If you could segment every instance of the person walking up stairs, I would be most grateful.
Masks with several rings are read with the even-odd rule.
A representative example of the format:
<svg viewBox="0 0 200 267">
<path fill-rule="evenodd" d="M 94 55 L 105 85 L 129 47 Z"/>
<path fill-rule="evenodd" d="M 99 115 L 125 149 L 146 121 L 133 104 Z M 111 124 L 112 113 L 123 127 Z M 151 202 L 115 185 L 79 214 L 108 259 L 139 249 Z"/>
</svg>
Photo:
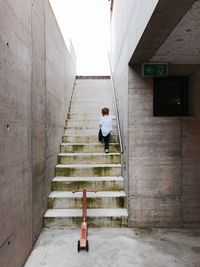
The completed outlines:
<svg viewBox="0 0 200 267">
<path fill-rule="evenodd" d="M 122 227 L 127 226 L 128 213 L 125 206 L 126 200 L 124 189 L 124 180 L 122 176 L 121 159 L 116 122 L 114 123 L 113 130 L 110 137 L 109 153 L 104 153 L 104 146 L 98 142 L 98 123 L 102 107 L 108 107 L 110 111 L 110 115 L 115 115 L 111 82 L 107 77 L 96 77 L 95 79 L 90 77 L 77 77 L 69 112 L 67 116 L 66 124 L 58 157 L 58 163 L 55 170 L 56 176 L 52 181 L 52 190 L 49 196 L 48 203 L 48 209 L 44 216 L 44 225 L 47 227 L 67 227 L 80 226 L 82 218 L 82 192 L 73 194 L 72 191 L 86 188 L 92 190 L 97 190 L 97 193 L 92 192 L 88 192 L 87 197 L 87 208 L 88 206 L 87 217 L 88 225 L 95 227 Z"/>
</svg>

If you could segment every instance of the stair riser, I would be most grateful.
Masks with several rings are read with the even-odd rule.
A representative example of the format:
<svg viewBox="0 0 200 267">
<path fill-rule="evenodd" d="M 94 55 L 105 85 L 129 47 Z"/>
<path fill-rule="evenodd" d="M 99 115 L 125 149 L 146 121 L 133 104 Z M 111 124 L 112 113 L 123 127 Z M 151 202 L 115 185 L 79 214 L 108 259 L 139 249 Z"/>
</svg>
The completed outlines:
<svg viewBox="0 0 200 267">
<path fill-rule="evenodd" d="M 120 176 L 121 174 L 121 167 L 96 167 L 80 168 L 61 168 L 57 167 L 56 170 L 56 176 L 65 176 L 78 177 L 82 176 L 85 177 L 90 176 L 88 177 L 95 176 L 99 176 L 97 177 L 104 176 Z"/>
<path fill-rule="evenodd" d="M 95 85 L 89 84 L 91 85 L 83 85 L 79 84 L 78 86 L 77 84 L 73 93 L 81 92 L 81 93 L 85 92 L 98 93 L 100 94 L 102 92 L 106 94 L 112 94 L 112 90 L 111 90 L 110 86 L 106 86 L 105 88 L 105 85 L 101 86 L 102 85 L 93 84 Z"/>
<path fill-rule="evenodd" d="M 75 90 L 90 90 L 88 89 L 95 91 L 102 90 L 111 92 L 111 88 L 110 84 L 111 86 L 110 80 L 108 83 L 108 79 L 106 84 L 104 81 L 102 83 L 99 79 L 99 81 L 90 80 L 86 81 L 87 80 L 83 81 L 83 80 L 80 82 L 76 83 Z"/>
<path fill-rule="evenodd" d="M 84 99 L 80 99 L 78 102 L 78 100 L 74 101 L 71 102 L 71 107 L 79 106 L 88 107 L 100 108 L 105 107 L 112 107 L 114 108 L 115 106 L 113 101 L 106 101 L 104 98 L 104 101 L 85 101 Z"/>
<path fill-rule="evenodd" d="M 123 181 L 91 181 L 65 182 L 61 182 L 53 181 L 52 184 L 52 191 L 68 191 L 72 192 L 73 190 L 77 190 L 85 188 L 92 190 L 103 191 L 122 191 L 124 190 L 124 186 Z"/>
<path fill-rule="evenodd" d="M 97 109 L 97 108 L 101 110 L 103 107 L 114 108 L 114 104 L 111 102 L 106 102 L 104 101 L 96 103 L 92 102 L 84 102 L 80 100 L 80 101 L 71 102 L 71 108 L 74 108 L 78 106 L 84 108 L 93 107 L 91 108 Z"/>
<path fill-rule="evenodd" d="M 101 143 L 100 145 L 61 145 L 61 153 L 82 153 L 80 152 L 87 153 L 99 153 L 97 152 L 103 153 L 104 151 L 104 147 Z M 115 152 L 119 152 L 119 146 L 118 144 L 114 145 L 110 144 L 109 149 L 109 151 L 114 153 Z"/>
<path fill-rule="evenodd" d="M 88 101 L 89 100 L 91 103 L 92 101 L 95 102 L 97 98 L 99 102 L 103 103 L 107 103 L 112 102 L 113 99 L 111 95 L 102 96 L 101 94 L 101 96 L 97 94 L 95 95 L 96 94 L 90 95 L 92 94 L 88 93 L 89 97 Z M 85 97 L 84 94 L 77 94 L 73 97 L 73 101 L 76 102 L 76 101 L 78 102 L 82 101 Z M 102 104 L 103 108 L 105 105 L 106 104 Z"/>
<path fill-rule="evenodd" d="M 74 98 L 78 96 L 82 96 L 83 98 L 81 99 L 88 99 L 86 100 L 91 101 L 91 98 L 94 97 L 94 103 L 96 100 L 100 101 L 102 99 L 106 99 L 108 101 L 107 97 L 108 97 L 110 98 L 108 99 L 112 101 L 113 97 L 113 95 L 112 91 L 110 92 L 106 90 L 102 90 L 102 88 L 100 88 L 97 90 L 92 90 L 94 89 L 88 90 L 83 88 L 79 90 L 77 88 L 73 93 L 73 101 L 74 99 Z M 98 96 L 98 98 L 96 97 L 95 99 L 95 96 Z"/>
<path fill-rule="evenodd" d="M 85 131 L 83 132 L 84 134 L 86 130 L 88 133 L 89 131 L 89 135 L 91 131 L 91 133 L 97 133 L 95 132 L 99 130 L 98 122 L 96 122 L 96 124 L 88 126 L 84 125 L 70 126 L 69 125 L 65 126 L 64 130 L 66 131 L 64 132 L 76 131 L 74 132 L 79 131 L 80 134 L 80 131 Z M 116 125 L 112 127 L 112 133 L 116 135 L 117 133 L 117 129 Z"/>
<path fill-rule="evenodd" d="M 98 137 L 97 135 L 91 136 L 76 136 L 70 135 L 72 136 L 63 136 L 62 141 L 64 143 L 94 143 L 98 142 Z M 111 135 L 110 139 L 110 143 L 111 142 L 115 143 L 118 142 L 118 137 L 115 135 Z"/>
<path fill-rule="evenodd" d="M 91 217 L 87 217 L 87 222 L 90 228 L 91 227 L 127 227 L 128 225 L 127 217 Z M 82 217 L 70 217 L 68 218 L 50 217 L 48 218 L 44 218 L 44 226 L 47 227 L 51 228 L 64 227 L 80 227 L 82 221 Z"/>
<path fill-rule="evenodd" d="M 67 118 L 68 119 L 83 120 L 96 120 L 98 122 L 101 116 L 102 115 L 98 112 L 92 113 L 85 112 L 87 113 L 68 113 Z"/>
<path fill-rule="evenodd" d="M 92 129 L 82 128 L 65 128 L 64 133 L 65 134 L 72 134 L 79 135 L 77 134 L 93 135 L 97 134 L 99 130 L 99 128 L 97 125 L 96 128 Z M 117 130 L 115 129 L 113 129 L 112 132 L 112 134 L 116 135 L 117 134 Z"/>
<path fill-rule="evenodd" d="M 112 93 L 112 89 L 111 89 L 110 85 L 101 84 L 95 83 L 91 83 L 89 84 L 76 84 L 75 89 L 74 93 L 75 92 L 79 92 L 79 91 L 83 92 L 84 91 L 99 92 L 104 91 L 102 92 L 108 93 Z"/>
<path fill-rule="evenodd" d="M 70 127 L 75 127 L 90 128 L 96 128 L 98 125 L 99 119 L 97 120 L 92 121 L 90 120 L 66 120 L 66 126 L 72 128 Z M 116 120 L 113 120 L 113 127 L 116 127 Z"/>
<path fill-rule="evenodd" d="M 90 208 L 124 208 L 125 206 L 125 198 L 123 197 L 106 197 L 102 198 L 98 197 L 100 198 L 87 198 L 87 206 L 88 210 Z M 48 201 L 48 208 L 52 209 L 81 209 L 82 207 L 82 198 L 77 198 L 73 197 L 75 198 L 49 198 Z"/>
<path fill-rule="evenodd" d="M 86 107 L 78 106 L 70 107 L 70 112 L 75 113 L 91 113 L 93 112 L 98 113 L 99 111 L 99 117 L 103 116 L 101 114 L 101 110 L 104 106 L 104 104 L 102 108 L 102 106 L 95 108 L 91 106 L 84 106 Z M 109 108 L 109 112 L 110 114 L 114 114 L 115 113 L 115 109 L 112 107 L 113 108 L 107 107 Z"/>
<path fill-rule="evenodd" d="M 120 155 L 111 155 L 107 154 L 109 155 L 98 155 L 92 156 L 88 155 L 80 156 L 58 156 L 58 163 L 61 164 L 87 164 L 94 163 L 111 164 L 116 164 L 121 163 Z"/>
</svg>

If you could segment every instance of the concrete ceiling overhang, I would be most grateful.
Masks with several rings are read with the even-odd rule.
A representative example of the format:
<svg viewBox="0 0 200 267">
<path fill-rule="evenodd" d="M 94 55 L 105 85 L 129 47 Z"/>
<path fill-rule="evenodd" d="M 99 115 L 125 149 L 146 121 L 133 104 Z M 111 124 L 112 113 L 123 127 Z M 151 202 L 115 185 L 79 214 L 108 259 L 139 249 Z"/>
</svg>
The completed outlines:
<svg viewBox="0 0 200 267">
<path fill-rule="evenodd" d="M 170 34 L 181 20 L 187 12 L 196 1 L 197 0 L 160 0 L 157 5 L 141 38 L 130 60 L 129 64 L 136 64 L 151 60 L 158 50 L 166 40 Z"/>
<path fill-rule="evenodd" d="M 157 61 L 161 62 L 166 61 L 172 64 L 200 64 L 200 0 L 197 0 L 190 9 L 181 20 L 162 45 L 157 51 L 151 60 L 153 61 Z"/>
</svg>

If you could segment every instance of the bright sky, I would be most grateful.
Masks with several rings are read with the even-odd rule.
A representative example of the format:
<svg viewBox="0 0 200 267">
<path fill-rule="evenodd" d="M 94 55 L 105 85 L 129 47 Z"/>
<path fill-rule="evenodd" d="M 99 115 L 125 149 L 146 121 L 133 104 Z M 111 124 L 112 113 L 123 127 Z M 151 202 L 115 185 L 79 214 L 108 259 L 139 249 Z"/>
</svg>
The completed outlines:
<svg viewBox="0 0 200 267">
<path fill-rule="evenodd" d="M 76 53 L 77 59 L 77 71 L 79 75 L 105 75 L 110 73 L 107 52 L 109 48 L 109 41 L 110 37 L 109 33 L 110 3 L 108 0 L 50 0 L 52 7 L 57 18 L 57 20 L 64 38 L 67 45 L 69 48 L 69 38 L 71 38 Z"/>
</svg>

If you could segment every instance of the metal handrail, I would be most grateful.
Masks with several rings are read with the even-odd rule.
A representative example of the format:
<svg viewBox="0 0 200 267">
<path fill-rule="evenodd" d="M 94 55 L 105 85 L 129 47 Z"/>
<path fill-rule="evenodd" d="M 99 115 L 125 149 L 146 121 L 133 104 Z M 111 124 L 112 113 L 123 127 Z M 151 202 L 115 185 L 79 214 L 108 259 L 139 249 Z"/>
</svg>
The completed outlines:
<svg viewBox="0 0 200 267">
<path fill-rule="evenodd" d="M 124 152 L 123 147 L 123 143 L 122 141 L 121 130 L 119 116 L 119 112 L 117 104 L 117 100 L 115 88 L 113 80 L 112 70 L 110 56 L 108 51 L 108 57 L 109 61 L 111 81 L 114 97 L 115 109 L 116 115 L 117 125 L 119 137 L 120 148 L 120 152 L 122 153 Z"/>
</svg>

